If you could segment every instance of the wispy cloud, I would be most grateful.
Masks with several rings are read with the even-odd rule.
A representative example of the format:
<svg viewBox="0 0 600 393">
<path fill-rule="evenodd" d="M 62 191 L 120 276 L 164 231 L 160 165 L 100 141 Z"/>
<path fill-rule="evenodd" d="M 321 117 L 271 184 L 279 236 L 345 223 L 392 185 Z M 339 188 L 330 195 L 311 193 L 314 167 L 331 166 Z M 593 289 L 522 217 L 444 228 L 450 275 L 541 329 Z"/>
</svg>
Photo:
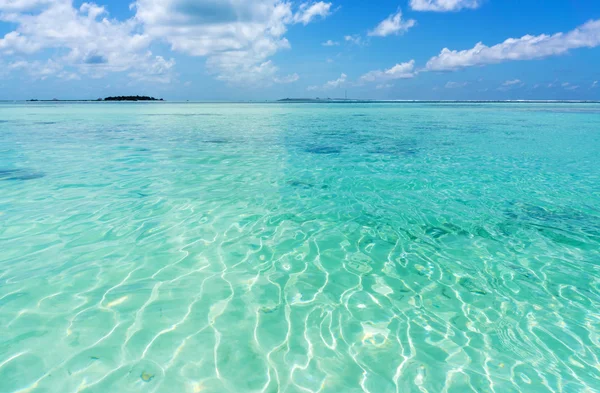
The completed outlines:
<svg viewBox="0 0 600 393">
<path fill-rule="evenodd" d="M 508 80 L 503 83 L 502 86 L 509 86 L 518 85 L 522 84 L 521 80 L 517 79 L 513 79 L 515 80 Z"/>
<path fill-rule="evenodd" d="M 502 91 L 506 91 L 523 87 L 526 84 L 519 79 L 514 79 L 512 80 L 507 80 L 501 84 L 498 88 L 498 90 Z"/>
<path fill-rule="evenodd" d="M 391 35 L 397 35 L 402 34 L 409 30 L 412 27 L 416 25 L 416 21 L 412 19 L 406 20 L 402 20 L 402 13 L 399 9 L 395 14 L 392 14 L 378 24 L 373 30 L 368 33 L 369 36 L 385 37 Z"/>
<path fill-rule="evenodd" d="M 324 18 L 330 15 L 332 3 L 326 3 L 322 1 L 318 2 L 312 3 L 307 2 L 300 5 L 298 10 L 293 17 L 293 21 L 296 23 L 301 23 L 305 25 L 309 24 L 310 22 L 319 17 Z"/>
<path fill-rule="evenodd" d="M 569 90 L 571 91 L 579 89 L 580 86 L 578 85 L 573 85 L 569 82 L 565 82 L 561 84 L 561 88 L 562 86 L 565 90 Z"/>
<path fill-rule="evenodd" d="M 591 88 L 595 88 L 598 87 L 598 81 L 594 81 L 591 86 Z"/>
<path fill-rule="evenodd" d="M 464 9 L 475 9 L 480 7 L 482 0 L 411 0 L 410 3 L 411 8 L 416 11 L 424 11 L 443 12 L 458 11 Z"/>
<path fill-rule="evenodd" d="M 329 40 L 328 40 L 324 42 L 323 41 L 322 46 L 330 47 L 334 46 L 338 46 L 339 44 L 340 43 L 335 41 Z"/>
<path fill-rule="evenodd" d="M 358 45 L 362 45 L 363 43 L 362 39 L 360 35 L 346 35 L 344 38 L 345 41 L 352 44 Z"/>
<path fill-rule="evenodd" d="M 458 82 L 450 81 L 445 84 L 445 88 L 448 89 L 453 89 L 465 87 L 470 83 L 466 82 Z"/>
</svg>

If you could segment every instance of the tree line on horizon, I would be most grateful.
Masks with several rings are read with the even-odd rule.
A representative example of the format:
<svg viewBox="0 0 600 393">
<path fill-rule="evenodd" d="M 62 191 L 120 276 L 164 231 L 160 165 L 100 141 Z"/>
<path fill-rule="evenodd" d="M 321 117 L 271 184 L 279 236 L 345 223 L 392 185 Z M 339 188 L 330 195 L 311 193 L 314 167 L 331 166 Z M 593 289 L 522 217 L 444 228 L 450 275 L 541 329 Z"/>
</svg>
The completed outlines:
<svg viewBox="0 0 600 393">
<path fill-rule="evenodd" d="M 138 95 L 134 96 L 113 96 L 104 98 L 104 101 L 163 101 L 163 99 L 157 99 L 153 97 L 147 96 L 141 96 Z"/>
</svg>

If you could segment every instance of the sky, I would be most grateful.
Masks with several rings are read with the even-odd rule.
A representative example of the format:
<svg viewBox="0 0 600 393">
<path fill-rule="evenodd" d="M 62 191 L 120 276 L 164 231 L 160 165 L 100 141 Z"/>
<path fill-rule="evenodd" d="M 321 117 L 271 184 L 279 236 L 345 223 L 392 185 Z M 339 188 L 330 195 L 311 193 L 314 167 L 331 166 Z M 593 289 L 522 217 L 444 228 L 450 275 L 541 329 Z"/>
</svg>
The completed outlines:
<svg viewBox="0 0 600 393">
<path fill-rule="evenodd" d="M 249 100 L 258 101 L 285 98 L 336 98 L 426 100 L 500 100 L 531 99 L 600 100 L 600 0 L 346 0 L 317 1 L 269 0 L 98 0 L 94 2 L 75 0 L 0 0 L 0 99 L 92 99 L 114 95 L 149 95 L 169 100 L 228 101 Z"/>
</svg>

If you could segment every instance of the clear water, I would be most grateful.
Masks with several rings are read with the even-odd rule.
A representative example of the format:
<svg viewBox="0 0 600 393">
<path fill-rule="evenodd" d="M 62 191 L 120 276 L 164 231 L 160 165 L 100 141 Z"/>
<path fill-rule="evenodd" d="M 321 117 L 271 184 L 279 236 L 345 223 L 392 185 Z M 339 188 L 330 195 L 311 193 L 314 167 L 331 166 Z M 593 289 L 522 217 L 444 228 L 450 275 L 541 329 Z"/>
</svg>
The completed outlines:
<svg viewBox="0 0 600 393">
<path fill-rule="evenodd" d="M 286 104 L 0 104 L 0 392 L 374 392 L 600 392 L 600 105 L 590 104 Z"/>
</svg>

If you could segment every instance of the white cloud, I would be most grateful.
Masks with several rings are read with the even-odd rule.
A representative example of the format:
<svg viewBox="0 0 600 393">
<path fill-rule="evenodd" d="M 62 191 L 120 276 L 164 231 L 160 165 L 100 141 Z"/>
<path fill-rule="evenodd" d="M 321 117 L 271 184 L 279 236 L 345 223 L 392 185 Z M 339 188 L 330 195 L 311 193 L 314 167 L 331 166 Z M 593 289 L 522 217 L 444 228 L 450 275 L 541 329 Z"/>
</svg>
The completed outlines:
<svg viewBox="0 0 600 393">
<path fill-rule="evenodd" d="M 576 85 L 572 85 L 572 84 L 568 82 L 565 82 L 560 85 L 566 90 L 571 90 L 571 91 L 579 89 L 580 86 Z"/>
<path fill-rule="evenodd" d="M 45 62 L 36 61 L 30 62 L 24 60 L 20 60 L 8 64 L 8 70 L 21 70 L 26 72 L 31 78 L 35 80 L 39 79 L 44 80 L 51 76 L 58 74 L 62 70 L 63 66 L 52 60 L 49 60 Z"/>
<path fill-rule="evenodd" d="M 411 0 L 410 3 L 411 8 L 416 11 L 428 11 L 441 12 L 458 11 L 462 9 L 474 9 L 478 8 L 481 4 L 481 0 Z"/>
<path fill-rule="evenodd" d="M 329 81 L 323 86 L 326 89 L 338 88 L 346 82 L 347 76 L 346 74 L 342 73 L 340 77 L 337 80 Z"/>
<path fill-rule="evenodd" d="M 361 39 L 360 35 L 346 35 L 344 38 L 346 42 L 348 42 L 352 44 L 361 45 L 362 43 L 362 37 Z"/>
<path fill-rule="evenodd" d="M 150 67 L 146 68 L 141 72 L 137 70 L 129 74 L 129 76 L 137 80 L 162 83 L 170 83 L 172 79 L 172 69 L 175 65 L 175 59 L 166 60 L 161 56 L 156 56 L 156 61 L 153 62 Z"/>
<path fill-rule="evenodd" d="M 319 17 L 325 18 L 330 15 L 331 9 L 332 4 L 320 1 L 311 4 L 307 3 L 301 4 L 293 19 L 295 23 L 301 23 L 306 25 L 315 19 Z"/>
<path fill-rule="evenodd" d="M 339 44 L 339 42 L 335 42 L 331 40 L 327 40 L 327 41 L 322 43 L 322 46 L 326 46 L 329 47 L 334 46 L 338 46 Z"/>
<path fill-rule="evenodd" d="M 416 25 L 416 21 L 412 19 L 406 20 L 407 21 L 402 20 L 402 13 L 399 9 L 398 12 L 389 16 L 384 20 L 377 25 L 373 30 L 368 33 L 369 36 L 385 37 L 393 34 L 396 35 L 402 34 L 412 27 Z"/>
<path fill-rule="evenodd" d="M 343 73 L 342 73 L 340 77 L 338 79 L 326 82 L 323 86 L 310 86 L 306 89 L 309 90 L 328 90 L 338 88 L 342 86 L 346 83 L 347 79 L 347 75 Z"/>
<path fill-rule="evenodd" d="M 286 84 L 295 82 L 299 80 L 300 78 L 298 74 L 296 73 L 281 77 L 275 77 L 274 80 L 275 83 Z"/>
<path fill-rule="evenodd" d="M 425 69 L 432 71 L 449 71 L 467 67 L 499 63 L 514 60 L 526 60 L 539 59 L 551 56 L 565 54 L 571 49 L 587 47 L 595 47 L 600 45 L 600 20 L 593 20 L 567 33 L 557 33 L 551 36 L 543 34 L 536 36 L 527 35 L 517 39 L 513 38 L 508 39 L 502 43 L 489 47 L 480 42 L 474 48 L 461 51 L 451 50 L 444 48 L 439 55 L 429 59 Z"/>
<path fill-rule="evenodd" d="M 380 90 L 382 89 L 386 89 L 390 88 L 394 86 L 393 84 L 378 84 L 377 86 L 376 84 L 376 89 Z"/>
<path fill-rule="evenodd" d="M 40 43 L 32 41 L 15 30 L 6 34 L 4 38 L 0 39 L 0 51 L 1 51 L 8 55 L 12 55 L 18 53 L 31 54 L 38 51 L 43 47 Z"/>
<path fill-rule="evenodd" d="M 521 80 L 517 79 L 513 79 L 515 80 L 508 80 L 503 83 L 502 86 L 509 86 L 520 85 L 522 84 Z"/>
<path fill-rule="evenodd" d="M 147 71 L 151 75 L 163 65 L 164 58 L 152 56 L 148 49 L 152 38 L 138 32 L 135 21 L 130 19 L 122 22 L 110 18 L 104 8 L 92 3 L 84 3 L 78 8 L 74 8 L 71 0 L 22 0 L 12 1 L 0 0 L 0 11 L 10 11 L 5 13 L 0 12 L 0 20 L 16 25 L 15 30 L 8 33 L 0 40 L 0 51 L 8 56 L 23 55 L 30 55 L 45 49 L 52 49 L 55 55 L 43 65 L 38 61 L 28 63 L 42 68 L 38 71 L 26 69 L 33 77 L 47 78 L 52 75 L 63 78 L 74 79 L 75 71 L 95 77 L 101 76 L 109 72 L 119 72 L 129 70 L 135 75 L 143 78 Z M 59 74 L 66 67 L 73 69 Z"/>
<path fill-rule="evenodd" d="M 264 85 L 288 80 L 292 76 L 278 75 L 278 69 L 269 59 L 275 52 L 291 47 L 284 35 L 289 25 L 305 24 L 330 15 L 332 4 L 323 1 L 302 3 L 296 9 L 288 0 L 135 0 L 129 7 L 136 12 L 134 17 L 121 21 L 110 18 L 105 8 L 92 3 L 83 3 L 78 9 L 73 6 L 74 0 L 0 0 L 0 21 L 16 25 L 15 29 L 0 39 L 0 56 L 30 55 L 46 49 L 53 49 L 53 61 L 64 67 L 75 68 L 77 72 L 99 78 L 107 73 L 128 71 L 130 76 L 144 81 L 171 82 L 174 69 L 174 60 L 152 55 L 149 49 L 152 42 L 159 40 L 168 42 L 173 50 L 193 56 L 206 56 L 206 69 L 221 80 L 233 83 Z"/>
<path fill-rule="evenodd" d="M 591 88 L 595 88 L 598 87 L 598 81 L 594 81 L 591 86 Z"/>
<path fill-rule="evenodd" d="M 389 69 L 383 71 L 379 70 L 371 71 L 361 76 L 360 81 L 363 82 L 377 82 L 393 80 L 398 79 L 408 79 L 414 77 L 416 74 L 414 68 L 415 60 L 410 60 L 412 61 L 397 64 Z"/>
<path fill-rule="evenodd" d="M 502 83 L 500 87 L 498 87 L 498 90 L 503 91 L 507 91 L 513 89 L 517 89 L 522 87 L 526 84 L 525 83 L 518 79 L 513 79 L 515 80 L 506 80 L 506 81 Z"/>
<path fill-rule="evenodd" d="M 205 56 L 208 72 L 217 76 L 217 79 L 232 83 L 259 85 L 267 85 L 283 77 L 277 76 L 278 68 L 268 59 L 280 50 L 291 48 L 285 36 L 288 24 L 307 24 L 319 17 L 325 17 L 330 14 L 331 3 L 318 2 L 301 4 L 294 13 L 291 3 L 283 0 L 137 0 L 133 5 L 136 11 L 136 20 L 142 24 L 145 33 L 155 39 L 163 40 L 170 44 L 173 50 L 193 56 Z"/>
<path fill-rule="evenodd" d="M 470 83 L 466 82 L 458 82 L 450 81 L 446 83 L 445 88 L 448 89 L 461 88 L 466 86 Z"/>
<path fill-rule="evenodd" d="M 0 0 L 0 11 L 17 12 L 22 12 L 37 8 L 41 6 L 47 5 L 56 1 L 57 0 Z"/>
</svg>

